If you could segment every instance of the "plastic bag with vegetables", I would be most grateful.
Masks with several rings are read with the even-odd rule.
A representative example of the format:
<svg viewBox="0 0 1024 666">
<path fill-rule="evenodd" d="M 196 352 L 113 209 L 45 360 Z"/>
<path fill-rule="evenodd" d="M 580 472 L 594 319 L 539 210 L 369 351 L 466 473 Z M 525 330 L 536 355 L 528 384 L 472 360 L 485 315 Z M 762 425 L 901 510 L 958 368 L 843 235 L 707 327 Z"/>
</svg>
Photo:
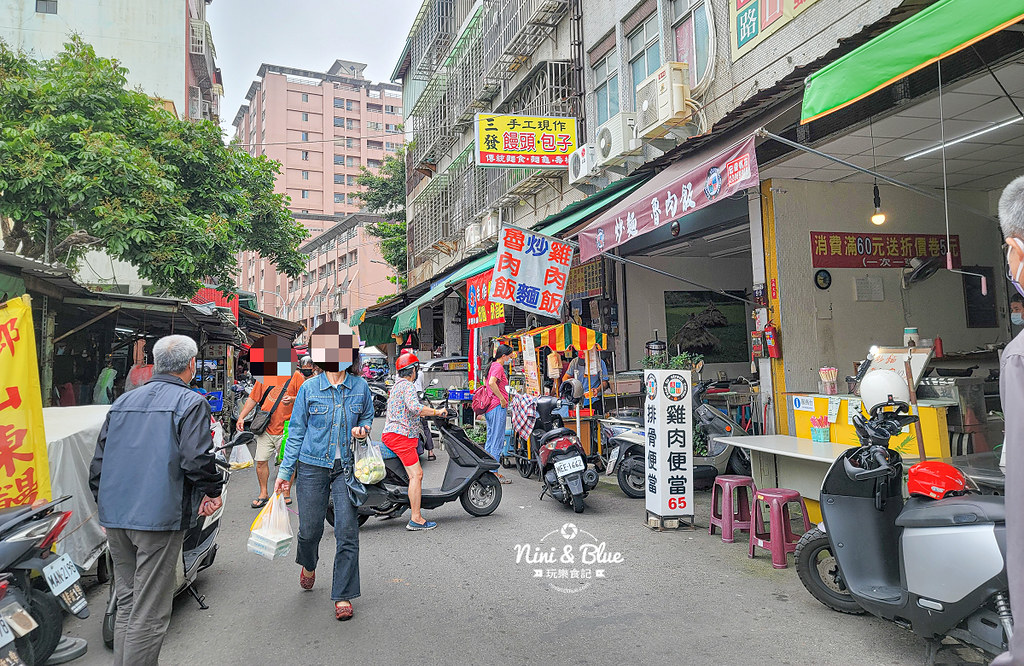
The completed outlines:
<svg viewBox="0 0 1024 666">
<path fill-rule="evenodd" d="M 374 484 L 380 482 L 385 477 L 385 464 L 379 446 L 368 439 L 356 439 L 354 446 L 354 477 L 363 484 Z"/>
</svg>

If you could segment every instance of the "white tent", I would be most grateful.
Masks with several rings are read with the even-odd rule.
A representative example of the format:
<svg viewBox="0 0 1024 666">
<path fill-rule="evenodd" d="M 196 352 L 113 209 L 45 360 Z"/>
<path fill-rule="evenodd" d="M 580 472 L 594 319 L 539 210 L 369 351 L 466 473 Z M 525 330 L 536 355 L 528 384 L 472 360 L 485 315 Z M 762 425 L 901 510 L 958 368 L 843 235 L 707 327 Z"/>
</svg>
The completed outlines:
<svg viewBox="0 0 1024 666">
<path fill-rule="evenodd" d="M 364 357 L 369 356 L 374 356 L 385 357 L 386 355 L 382 352 L 375 346 L 365 346 L 360 351 L 360 355 Z"/>
</svg>

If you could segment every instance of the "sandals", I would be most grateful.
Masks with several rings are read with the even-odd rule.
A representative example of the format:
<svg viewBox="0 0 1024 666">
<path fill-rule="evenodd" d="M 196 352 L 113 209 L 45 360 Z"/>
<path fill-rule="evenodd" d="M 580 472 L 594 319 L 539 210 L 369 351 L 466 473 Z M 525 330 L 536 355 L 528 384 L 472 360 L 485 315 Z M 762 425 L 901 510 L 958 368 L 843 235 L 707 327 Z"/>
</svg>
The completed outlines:
<svg viewBox="0 0 1024 666">
<path fill-rule="evenodd" d="M 350 602 L 335 602 L 335 615 L 337 620 L 342 621 L 350 620 L 354 614 L 354 610 Z M 338 603 L 348 603 L 348 606 L 339 606 Z"/>
<path fill-rule="evenodd" d="M 436 456 L 434 453 L 430 452 L 429 454 L 428 452 L 427 460 L 430 461 L 434 461 L 436 460 Z"/>
<path fill-rule="evenodd" d="M 495 473 L 495 475 L 498 479 L 501 484 L 508 485 L 512 483 L 512 480 L 499 473 Z"/>
<path fill-rule="evenodd" d="M 256 509 L 261 509 L 266 506 L 270 499 L 269 496 L 265 498 L 258 498 L 254 500 L 251 504 L 251 508 Z"/>
<path fill-rule="evenodd" d="M 300 566 L 300 577 L 299 579 L 300 587 L 305 590 L 310 590 L 313 588 L 315 581 L 315 571 L 311 572 L 311 574 L 307 576 L 304 571 L 304 569 Z"/>
</svg>

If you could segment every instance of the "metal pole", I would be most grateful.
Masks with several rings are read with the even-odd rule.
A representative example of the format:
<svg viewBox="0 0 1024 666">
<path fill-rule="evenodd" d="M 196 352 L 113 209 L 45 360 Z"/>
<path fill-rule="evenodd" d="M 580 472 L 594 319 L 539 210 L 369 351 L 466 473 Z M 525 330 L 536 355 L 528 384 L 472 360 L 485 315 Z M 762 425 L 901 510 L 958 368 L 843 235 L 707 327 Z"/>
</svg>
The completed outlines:
<svg viewBox="0 0 1024 666">
<path fill-rule="evenodd" d="M 806 146 L 769 132 L 762 127 L 755 133 L 760 137 L 769 138 L 789 146 L 829 160 L 884 181 L 896 186 L 916 193 L 933 200 L 944 203 L 944 197 L 872 170 L 852 163 L 810 147 Z M 976 208 L 953 201 L 951 205 L 998 223 L 998 219 Z"/>
<path fill-rule="evenodd" d="M 756 307 L 762 307 L 761 305 L 751 300 L 736 296 L 723 290 L 714 288 L 643 264 L 630 259 L 608 253 L 602 251 L 600 255 L 620 263 L 633 265 L 656 273 L 700 288 Z"/>
</svg>

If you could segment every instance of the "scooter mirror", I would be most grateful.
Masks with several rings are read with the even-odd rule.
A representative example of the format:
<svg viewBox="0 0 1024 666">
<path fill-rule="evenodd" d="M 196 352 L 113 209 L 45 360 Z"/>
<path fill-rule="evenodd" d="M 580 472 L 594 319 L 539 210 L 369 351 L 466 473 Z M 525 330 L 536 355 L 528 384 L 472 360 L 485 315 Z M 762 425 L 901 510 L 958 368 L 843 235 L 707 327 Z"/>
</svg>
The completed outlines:
<svg viewBox="0 0 1024 666">
<path fill-rule="evenodd" d="M 439 378 L 434 378 L 430 383 L 431 386 L 434 386 L 438 384 L 439 382 Z"/>
</svg>

